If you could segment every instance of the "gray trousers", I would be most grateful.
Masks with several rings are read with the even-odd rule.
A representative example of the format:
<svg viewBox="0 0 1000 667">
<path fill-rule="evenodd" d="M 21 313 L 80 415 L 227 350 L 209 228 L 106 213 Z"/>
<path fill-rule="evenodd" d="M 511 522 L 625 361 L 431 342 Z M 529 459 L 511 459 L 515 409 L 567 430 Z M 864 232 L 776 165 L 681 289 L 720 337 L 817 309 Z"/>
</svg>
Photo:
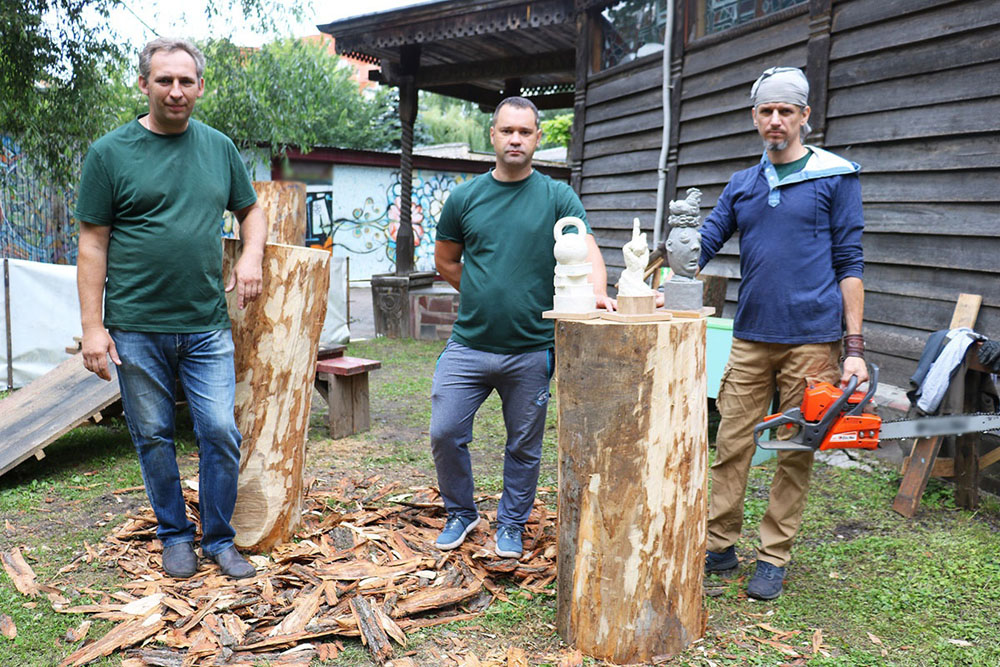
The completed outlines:
<svg viewBox="0 0 1000 667">
<path fill-rule="evenodd" d="M 440 491 L 448 514 L 469 517 L 478 516 L 474 500 L 474 483 L 468 444 L 472 441 L 473 421 L 477 410 L 495 388 L 500 396 L 507 435 L 503 474 L 504 486 L 497 513 L 497 523 L 524 526 L 530 514 L 536 493 L 551 375 L 554 367 L 553 350 L 513 354 L 502 354 L 479 351 L 449 340 L 438 361 L 433 380 L 430 437 Z"/>
</svg>

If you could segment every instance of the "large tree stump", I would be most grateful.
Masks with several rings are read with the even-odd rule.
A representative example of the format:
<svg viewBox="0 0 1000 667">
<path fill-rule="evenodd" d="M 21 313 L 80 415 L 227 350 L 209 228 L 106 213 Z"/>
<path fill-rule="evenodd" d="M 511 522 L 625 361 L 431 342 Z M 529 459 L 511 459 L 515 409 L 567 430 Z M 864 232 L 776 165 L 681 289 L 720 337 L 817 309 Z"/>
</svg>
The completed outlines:
<svg viewBox="0 0 1000 667">
<path fill-rule="evenodd" d="M 237 502 L 232 522 L 236 532 L 236 545 L 260 552 L 290 538 L 301 516 L 304 457 L 320 333 L 327 303 L 329 252 L 271 243 L 266 244 L 263 262 L 263 294 L 242 311 L 236 307 L 236 290 L 227 296 L 235 346 L 236 385 L 236 422 L 243 437 Z M 237 256 L 238 241 L 226 240 L 224 256 L 224 276 L 228 276 Z"/>
<path fill-rule="evenodd" d="M 702 588 L 706 533 L 707 404 L 705 362 L 705 319 L 684 319 L 637 324 L 590 320 L 560 320 L 556 323 L 559 465 L 558 631 L 565 641 L 591 656 L 620 663 L 646 662 L 655 656 L 675 654 L 704 634 L 706 620 Z"/>
</svg>

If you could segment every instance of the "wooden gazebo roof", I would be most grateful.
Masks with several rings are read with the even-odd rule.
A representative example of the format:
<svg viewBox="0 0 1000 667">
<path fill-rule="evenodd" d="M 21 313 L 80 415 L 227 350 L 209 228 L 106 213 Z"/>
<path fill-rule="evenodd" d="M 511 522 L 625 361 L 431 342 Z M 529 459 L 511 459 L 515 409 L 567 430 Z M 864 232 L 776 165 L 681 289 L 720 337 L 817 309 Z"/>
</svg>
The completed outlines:
<svg viewBox="0 0 1000 667">
<path fill-rule="evenodd" d="M 574 0 L 437 0 L 399 9 L 355 17 L 318 26 L 321 31 L 335 36 L 338 53 L 381 65 L 380 82 L 395 86 L 403 74 L 412 75 L 417 88 L 475 102 L 490 108 L 507 94 L 520 94 L 531 98 L 541 108 L 571 107 L 573 103 L 577 38 Z"/>
</svg>

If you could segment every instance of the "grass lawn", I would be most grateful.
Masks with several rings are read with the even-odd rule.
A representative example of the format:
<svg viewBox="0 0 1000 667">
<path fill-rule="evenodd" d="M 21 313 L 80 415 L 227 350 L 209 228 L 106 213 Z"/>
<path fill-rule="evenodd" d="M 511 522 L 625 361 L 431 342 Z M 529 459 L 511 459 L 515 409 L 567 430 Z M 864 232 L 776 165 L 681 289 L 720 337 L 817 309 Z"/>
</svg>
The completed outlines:
<svg viewBox="0 0 1000 667">
<path fill-rule="evenodd" d="M 1000 665 L 1000 503 L 988 495 L 975 513 L 954 508 L 950 486 L 932 480 L 914 520 L 901 519 L 890 507 L 900 481 L 897 472 L 877 467 L 873 473 L 816 465 L 805 516 L 782 597 L 770 603 L 747 600 L 744 585 L 752 573 L 757 524 L 765 508 L 773 461 L 753 469 L 748 487 L 744 531 L 737 549 L 743 561 L 736 580 L 705 579 L 709 617 L 706 636 L 665 664 L 686 665 Z M 0 479 L 0 551 L 19 547 L 42 583 L 54 584 L 76 605 L 95 601 L 128 581 L 123 570 L 87 558 L 87 549 L 146 503 L 139 472 L 123 421 L 116 419 L 74 430 L 46 449 L 44 460 L 26 462 Z M 432 484 L 436 481 L 428 443 L 431 377 L 443 343 L 380 340 L 351 344 L 350 355 L 383 360 L 383 368 L 371 374 L 372 431 L 336 441 L 327 437 L 323 402 L 315 399 L 307 453 L 308 476 L 326 480 L 381 474 L 380 483 Z M 475 620 L 414 632 L 406 650 L 419 665 L 455 664 L 440 656 L 473 652 L 482 661 L 502 659 L 510 645 L 524 649 L 530 665 L 556 665 L 567 649 L 555 632 L 555 594 L 531 595 L 510 583 L 507 602 L 496 602 Z M 12 640 L 0 636 L 0 665 L 50 667 L 80 646 L 64 637 L 86 617 L 55 613 L 45 595 L 31 600 L 17 592 L 7 574 L 0 574 L 0 612 L 12 618 L 19 634 Z M 504 434 L 499 401 L 494 393 L 477 416 L 472 454 L 478 492 L 500 491 Z M 552 404 L 546 431 L 540 486 L 557 485 L 555 408 Z M 187 417 L 181 412 L 178 436 L 179 460 L 185 477 L 197 472 L 197 454 Z M 345 651 L 329 665 L 373 665 L 361 643 L 344 639 Z M 111 622 L 95 619 L 87 637 L 96 639 L 112 627 Z M 119 665 L 122 656 L 113 656 L 93 664 Z M 555 509 L 555 492 L 540 496 Z"/>
</svg>

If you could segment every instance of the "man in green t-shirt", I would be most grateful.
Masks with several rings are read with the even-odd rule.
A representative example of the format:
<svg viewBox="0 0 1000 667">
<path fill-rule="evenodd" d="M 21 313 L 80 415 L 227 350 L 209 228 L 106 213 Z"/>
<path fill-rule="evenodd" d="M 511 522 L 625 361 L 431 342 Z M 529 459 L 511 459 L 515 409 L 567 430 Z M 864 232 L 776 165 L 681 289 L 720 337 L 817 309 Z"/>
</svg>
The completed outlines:
<svg viewBox="0 0 1000 667">
<path fill-rule="evenodd" d="M 507 436 L 504 467 L 504 486 L 497 512 L 496 553 L 502 557 L 519 557 L 522 552 L 522 533 L 534 501 L 541 456 L 542 441 L 553 363 L 554 328 L 551 320 L 543 320 L 540 313 L 553 307 L 554 225 L 561 217 L 572 216 L 587 220 L 582 204 L 571 188 L 532 169 L 532 156 L 541 136 L 537 109 L 528 99 L 513 97 L 501 101 L 494 113 L 489 135 L 496 153 L 496 168 L 456 187 L 444 205 L 437 227 L 435 258 L 437 271 L 461 293 L 459 313 L 450 339 L 439 360 L 433 380 L 430 438 L 440 489 L 449 518 L 435 545 L 442 549 L 456 548 L 480 521 L 473 497 L 474 484 L 468 447 L 475 413 L 494 388 L 501 397 Z M 606 294 L 606 269 L 593 235 L 586 235 L 592 283 L 599 307 L 615 308 Z"/>
<path fill-rule="evenodd" d="M 241 437 L 234 420 L 235 381 L 232 337 L 224 292 L 236 288 L 239 308 L 260 296 L 266 222 L 245 168 L 231 139 L 189 117 L 204 89 L 204 55 L 188 40 L 159 38 L 146 45 L 139 57 L 138 87 L 149 100 L 149 112 L 104 136 L 91 146 L 84 163 L 75 215 L 79 222 L 78 283 L 83 335 L 82 351 L 85 368 L 110 381 L 109 356 L 116 367 L 127 424 L 137 451 L 147 495 L 157 517 L 164 571 L 172 577 L 190 577 L 199 565 L 193 546 L 195 526 L 186 516 L 174 446 L 175 379 L 179 376 L 190 410 L 200 454 L 199 493 L 203 554 L 216 562 L 224 574 L 238 578 L 253 576 L 256 570 L 236 551 L 231 518 L 235 506 Z M 243 250 L 224 288 L 222 272 L 221 218 L 227 208 L 239 219 Z"/>
</svg>

